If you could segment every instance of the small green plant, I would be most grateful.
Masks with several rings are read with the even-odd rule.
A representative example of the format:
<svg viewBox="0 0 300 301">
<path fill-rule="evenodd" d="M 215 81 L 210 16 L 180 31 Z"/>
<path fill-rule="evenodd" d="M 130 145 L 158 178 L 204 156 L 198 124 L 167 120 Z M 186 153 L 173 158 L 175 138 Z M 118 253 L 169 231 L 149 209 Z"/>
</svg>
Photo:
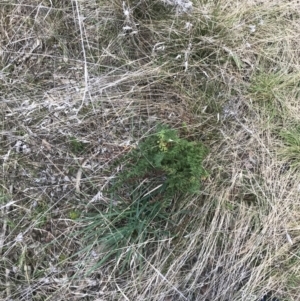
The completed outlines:
<svg viewBox="0 0 300 301">
<path fill-rule="evenodd" d="M 165 126 L 159 126 L 156 133 L 143 140 L 140 145 L 120 160 L 124 167 L 106 193 L 112 201 L 104 210 L 96 212 L 85 218 L 85 222 L 88 224 L 82 232 L 90 248 L 94 244 L 100 245 L 104 255 L 94 268 L 104 264 L 108 259 L 116 258 L 118 262 L 122 262 L 123 267 L 134 259 L 140 263 L 145 255 L 151 251 L 154 242 L 175 234 L 170 230 L 175 227 L 172 218 L 172 205 L 176 199 L 180 201 L 180 196 L 189 193 L 196 193 L 200 191 L 202 179 L 208 175 L 202 164 L 208 150 L 199 142 L 192 142 L 179 137 L 177 131 Z"/>
<path fill-rule="evenodd" d="M 291 167 L 296 169 L 300 169 L 300 126 L 296 127 L 298 128 L 288 131 L 289 130 L 281 131 L 280 135 L 284 141 L 285 147 L 280 151 L 280 155 L 284 158 L 283 159 L 287 160 Z"/>
<path fill-rule="evenodd" d="M 73 210 L 69 212 L 69 217 L 71 220 L 75 220 L 79 218 L 80 216 L 80 212 L 76 210 Z"/>
<path fill-rule="evenodd" d="M 196 193 L 200 191 L 201 187 L 201 179 L 205 178 L 209 175 L 203 166 L 203 161 L 207 153 L 207 148 L 200 142 L 189 141 L 179 137 L 177 131 L 164 126 L 159 126 L 157 132 L 153 135 L 147 138 L 134 150 L 127 155 L 127 163 L 125 167 L 118 177 L 118 186 L 122 182 L 138 182 L 144 179 L 152 178 L 160 179 L 164 184 L 165 192 L 172 195 L 179 193 L 183 194 L 188 193 Z"/>
<path fill-rule="evenodd" d="M 260 101 L 271 101 L 275 99 L 276 97 L 276 92 L 278 92 L 278 85 L 282 85 L 283 77 L 281 74 L 277 73 L 268 73 L 262 72 L 258 74 L 257 74 L 252 78 L 250 87 L 249 88 L 249 92 L 253 95 L 255 95 L 255 98 Z"/>
<path fill-rule="evenodd" d="M 69 141 L 71 149 L 72 152 L 76 154 L 82 153 L 84 151 L 85 147 L 84 143 L 80 141 L 75 137 L 71 136 L 73 137 L 70 137 Z"/>
</svg>

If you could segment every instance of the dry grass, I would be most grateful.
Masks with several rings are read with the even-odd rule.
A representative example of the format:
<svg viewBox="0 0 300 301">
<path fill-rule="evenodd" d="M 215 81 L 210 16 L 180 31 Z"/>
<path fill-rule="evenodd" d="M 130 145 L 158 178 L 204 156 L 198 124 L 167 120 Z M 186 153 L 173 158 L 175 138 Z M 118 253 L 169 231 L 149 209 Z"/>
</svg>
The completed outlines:
<svg viewBox="0 0 300 301">
<path fill-rule="evenodd" d="M 299 300 L 300 274 L 300 237 L 299 168 L 293 168 L 300 145 L 287 144 L 280 133 L 299 129 L 300 30 L 298 1 L 256 1 L 194 0 L 192 9 L 185 13 L 158 0 L 134 0 L 46 1 L 27 0 L 23 1 L 0 1 L 0 157 L 2 165 L 0 192 L 0 300 L 158 300 L 257 301 L 270 292 L 280 300 L 292 301 Z M 119 272 L 117 258 L 88 274 L 101 257 L 101 246 L 94 245 L 92 253 L 80 252 L 85 246 L 77 231 L 86 226 L 78 217 L 111 201 L 100 193 L 118 172 L 112 163 L 125 154 L 160 122 L 178 129 L 184 128 L 189 139 L 200 140 L 211 150 L 203 165 L 211 174 L 203 183 L 203 190 L 199 195 L 177 200 L 177 210 L 170 217 L 176 224 L 175 235 L 155 242 L 145 241 L 145 248 L 151 244 L 152 248 L 145 259 L 142 270 L 138 260 L 129 261 L 130 269 Z M 127 256 L 125 249 L 120 258 Z"/>
</svg>

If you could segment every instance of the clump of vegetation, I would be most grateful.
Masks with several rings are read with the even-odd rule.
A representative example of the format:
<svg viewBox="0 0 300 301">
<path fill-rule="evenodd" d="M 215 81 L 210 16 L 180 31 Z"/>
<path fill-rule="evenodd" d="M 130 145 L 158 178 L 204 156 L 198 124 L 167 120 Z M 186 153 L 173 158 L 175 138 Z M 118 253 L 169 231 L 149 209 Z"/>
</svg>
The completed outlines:
<svg viewBox="0 0 300 301">
<path fill-rule="evenodd" d="M 165 126 L 159 126 L 157 132 L 147 138 L 135 149 L 127 155 L 127 162 L 123 170 L 118 177 L 119 178 L 118 185 L 114 184 L 114 189 L 119 186 L 120 182 L 129 182 L 137 184 L 142 180 L 152 178 L 160 179 L 164 184 L 162 185 L 167 192 L 172 194 L 177 193 L 195 193 L 201 190 L 201 179 L 206 178 L 208 174 L 203 165 L 203 161 L 208 151 L 206 147 L 201 142 L 189 141 L 179 137 L 177 131 Z"/>
<path fill-rule="evenodd" d="M 166 126 L 159 126 L 156 133 L 148 137 L 120 161 L 126 160 L 125 165 L 108 191 L 111 202 L 104 212 L 98 212 L 87 218 L 88 225 L 84 232 L 89 244 L 97 242 L 104 247 L 106 254 L 100 261 L 97 266 L 101 265 L 114 256 L 120 261 L 121 253 L 125 264 L 135 257 L 141 260 L 145 249 L 150 250 L 149 242 L 158 240 L 171 235 L 170 227 L 174 226 L 172 219 L 172 202 L 177 197 L 188 193 L 196 193 L 200 191 L 202 178 L 209 175 L 203 166 L 203 160 L 207 153 L 207 148 L 199 142 L 189 141 L 179 137 L 177 131 Z"/>
<path fill-rule="evenodd" d="M 84 151 L 85 147 L 84 143 L 80 141 L 75 137 L 71 136 L 73 137 L 70 137 L 69 141 L 70 147 L 73 153 L 78 154 L 82 153 Z"/>
<path fill-rule="evenodd" d="M 296 129 L 290 130 L 291 131 L 285 130 L 281 131 L 280 135 L 282 138 L 284 142 L 285 146 L 281 151 L 281 156 L 289 163 L 291 167 L 295 169 L 299 169 L 300 167 L 300 129 L 299 125 Z"/>
</svg>

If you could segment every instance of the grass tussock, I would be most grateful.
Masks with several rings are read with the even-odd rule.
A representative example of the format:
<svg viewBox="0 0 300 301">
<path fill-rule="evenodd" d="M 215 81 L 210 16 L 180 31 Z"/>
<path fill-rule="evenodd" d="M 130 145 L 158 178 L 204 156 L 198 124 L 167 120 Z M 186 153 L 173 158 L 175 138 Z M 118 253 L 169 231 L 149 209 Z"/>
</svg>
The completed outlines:
<svg viewBox="0 0 300 301">
<path fill-rule="evenodd" d="M 218 301 L 299 300 L 300 272 L 300 238 L 299 169 L 300 161 L 299 106 L 299 3 L 295 1 L 155 0 L 129 1 L 29 1 L 4 1 L 0 6 L 0 157 L 2 165 L 0 188 L 0 300 L 159 300 Z M 171 132 L 156 131 L 160 123 Z"/>
</svg>

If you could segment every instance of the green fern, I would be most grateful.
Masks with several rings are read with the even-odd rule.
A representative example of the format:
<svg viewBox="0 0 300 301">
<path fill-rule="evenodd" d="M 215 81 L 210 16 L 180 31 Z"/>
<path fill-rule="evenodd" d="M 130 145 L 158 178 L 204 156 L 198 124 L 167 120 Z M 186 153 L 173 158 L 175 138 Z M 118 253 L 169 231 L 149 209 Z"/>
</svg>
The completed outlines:
<svg viewBox="0 0 300 301">
<path fill-rule="evenodd" d="M 166 192 L 171 194 L 179 192 L 182 193 L 192 193 L 199 192 L 201 188 L 201 180 L 209 175 L 202 165 L 204 159 L 207 154 L 207 149 L 201 142 L 191 142 L 185 139 L 179 138 L 177 131 L 164 126 L 159 126 L 157 132 L 153 135 L 145 139 L 138 147 L 127 156 L 128 162 L 119 176 L 119 181 L 124 182 L 129 181 L 134 182 L 139 181 L 147 177 L 158 177 L 166 182 Z"/>
</svg>

